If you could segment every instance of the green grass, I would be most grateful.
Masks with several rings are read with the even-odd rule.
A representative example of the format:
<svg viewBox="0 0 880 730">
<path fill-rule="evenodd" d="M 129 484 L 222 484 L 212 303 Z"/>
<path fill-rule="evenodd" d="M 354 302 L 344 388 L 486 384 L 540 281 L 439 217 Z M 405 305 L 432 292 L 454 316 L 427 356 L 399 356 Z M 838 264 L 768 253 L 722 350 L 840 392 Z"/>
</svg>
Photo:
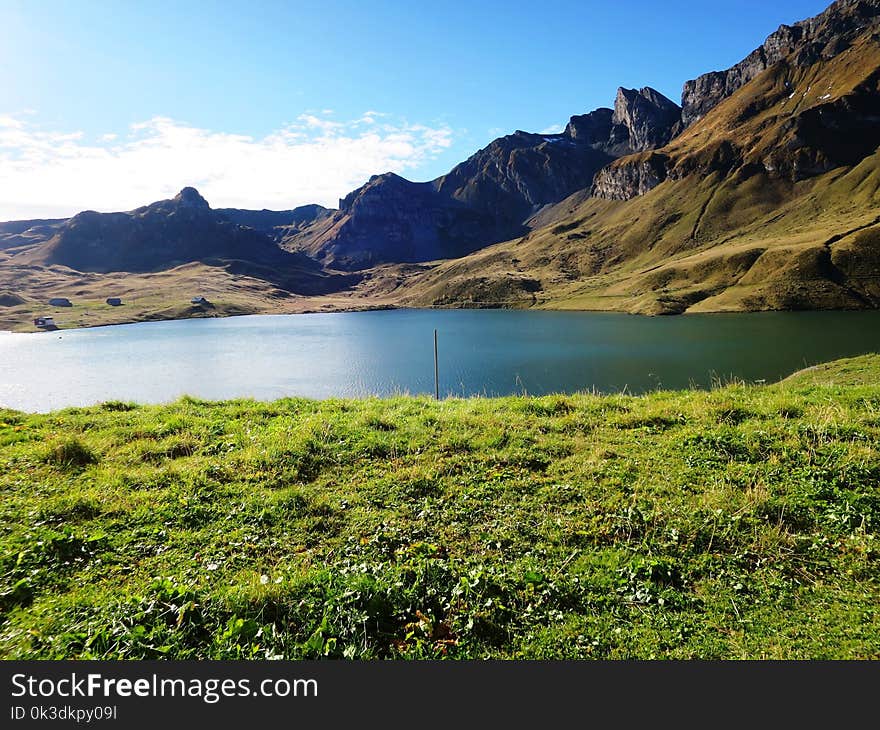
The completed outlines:
<svg viewBox="0 0 880 730">
<path fill-rule="evenodd" d="M 209 403 L 187 398 L 163 407 L 116 403 L 37 416 L 0 410 L 0 656 L 7 658 L 433 658 L 879 658 L 880 650 L 880 355 L 840 362 L 770 387 L 732 384 L 710 391 L 655 392 L 642 397 L 589 395 L 433 401 L 421 398 Z"/>
</svg>

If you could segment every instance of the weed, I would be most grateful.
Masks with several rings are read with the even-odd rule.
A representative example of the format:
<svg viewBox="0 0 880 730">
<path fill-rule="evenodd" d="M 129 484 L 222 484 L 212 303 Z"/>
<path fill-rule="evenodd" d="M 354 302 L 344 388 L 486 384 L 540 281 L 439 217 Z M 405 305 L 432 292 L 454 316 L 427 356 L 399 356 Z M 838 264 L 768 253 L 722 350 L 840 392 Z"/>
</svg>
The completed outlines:
<svg viewBox="0 0 880 730">
<path fill-rule="evenodd" d="M 80 469 L 98 461 L 97 457 L 91 449 L 76 438 L 68 438 L 53 445 L 45 456 L 46 461 L 63 469 Z"/>
</svg>

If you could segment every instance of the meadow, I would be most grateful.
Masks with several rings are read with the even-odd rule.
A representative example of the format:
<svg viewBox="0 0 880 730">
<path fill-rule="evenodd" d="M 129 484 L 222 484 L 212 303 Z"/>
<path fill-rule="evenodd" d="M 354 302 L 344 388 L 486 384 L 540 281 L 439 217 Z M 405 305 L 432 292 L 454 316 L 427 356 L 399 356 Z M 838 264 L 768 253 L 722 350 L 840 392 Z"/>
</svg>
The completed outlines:
<svg viewBox="0 0 880 730">
<path fill-rule="evenodd" d="M 0 409 L 0 654 L 3 658 L 224 659 L 306 658 L 755 659 L 880 658 L 880 355 L 833 362 L 771 385 L 720 383 L 710 390 L 658 391 L 641 396 L 589 394 L 433 401 L 426 398 L 202 402 L 189 397 L 161 407 L 115 402 L 39 415 Z"/>
</svg>

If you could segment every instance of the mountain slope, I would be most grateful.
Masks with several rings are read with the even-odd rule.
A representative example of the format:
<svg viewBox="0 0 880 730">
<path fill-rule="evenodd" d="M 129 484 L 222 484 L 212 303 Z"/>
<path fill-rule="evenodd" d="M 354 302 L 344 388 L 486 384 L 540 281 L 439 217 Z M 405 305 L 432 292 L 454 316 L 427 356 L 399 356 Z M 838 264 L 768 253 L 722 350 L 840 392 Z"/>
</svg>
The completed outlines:
<svg viewBox="0 0 880 730">
<path fill-rule="evenodd" d="M 331 210 L 316 204 L 309 204 L 289 210 L 277 211 L 264 209 L 260 210 L 254 210 L 230 208 L 224 208 L 214 209 L 218 213 L 239 226 L 249 227 L 270 235 L 277 241 L 328 215 L 333 214 Z"/>
<path fill-rule="evenodd" d="M 638 90 L 619 89 L 614 109 L 601 109 L 571 119 L 563 134 L 543 135 L 519 131 L 495 140 L 445 175 L 427 183 L 413 183 L 391 173 L 376 176 L 340 201 L 340 211 L 284 239 L 284 246 L 291 250 L 303 250 L 326 265 L 347 269 L 362 269 L 385 262 L 415 262 L 461 256 L 484 246 L 526 232 L 526 220 L 544 206 L 555 203 L 591 183 L 596 172 L 614 158 L 668 142 L 680 125 L 680 108 L 651 88 Z"/>
<path fill-rule="evenodd" d="M 716 105 L 773 65 L 783 60 L 796 66 L 809 66 L 821 60 L 827 60 L 846 50 L 854 39 L 862 35 L 865 28 L 876 24 L 880 9 L 874 0 L 838 0 L 817 16 L 788 26 L 783 25 L 742 61 L 729 69 L 711 72 L 685 83 L 682 95 L 682 120 L 685 127 L 697 121 Z"/>
<path fill-rule="evenodd" d="M 843 166 L 853 165 L 872 153 L 880 141 L 880 39 L 880 23 L 868 29 L 837 56 L 808 66 L 797 65 L 795 57 L 781 60 L 712 109 L 710 113 L 664 147 L 652 152 L 618 159 L 597 175 L 592 193 L 600 198 L 627 199 L 643 194 L 666 179 L 680 179 L 692 174 L 706 175 L 712 172 L 746 175 L 761 171 L 773 176 L 801 180 Z"/>
<path fill-rule="evenodd" d="M 4 222 L 0 222 L 0 250 L 4 250 L 32 245 L 49 239 L 67 219 L 33 219 Z"/>
<path fill-rule="evenodd" d="M 352 278 L 328 275 L 313 261 L 304 255 L 282 251 L 267 233 L 233 223 L 224 215 L 212 209 L 194 188 L 184 188 L 175 198 L 156 202 L 129 212 L 111 213 L 83 212 L 60 224 L 51 239 L 20 251 L 8 261 L 11 266 L 62 266 L 81 272 L 109 273 L 114 272 L 140 273 L 161 271 L 194 262 L 225 267 L 230 272 L 264 279 L 291 291 L 315 293 L 337 289 Z"/>
<path fill-rule="evenodd" d="M 402 303 L 415 306 L 456 305 L 544 306 L 551 308 L 612 310 L 651 314 L 703 311 L 877 307 L 880 303 L 880 226 L 880 157 L 873 155 L 859 165 L 796 184 L 759 175 L 745 180 L 722 181 L 721 176 L 670 181 L 645 195 L 626 202 L 576 197 L 557 206 L 567 212 L 560 222 L 535 231 L 516 241 L 498 244 L 461 259 L 446 262 L 410 281 Z"/>
<path fill-rule="evenodd" d="M 714 105 L 704 104 L 708 111 L 664 147 L 619 158 L 598 173 L 594 185 L 535 217 L 533 231 L 519 240 L 493 246 L 464 259 L 445 263 L 411 282 L 406 303 L 429 305 L 491 303 L 663 313 L 752 309 L 851 308 L 880 307 L 880 160 L 875 152 L 880 141 L 880 45 L 876 9 L 880 3 L 873 1 L 839 3 L 803 27 L 825 28 L 837 18 L 844 30 L 841 42 L 820 36 L 833 50 L 806 64 L 804 47 L 797 47 Z M 874 20 L 860 29 L 848 16 Z"/>
</svg>

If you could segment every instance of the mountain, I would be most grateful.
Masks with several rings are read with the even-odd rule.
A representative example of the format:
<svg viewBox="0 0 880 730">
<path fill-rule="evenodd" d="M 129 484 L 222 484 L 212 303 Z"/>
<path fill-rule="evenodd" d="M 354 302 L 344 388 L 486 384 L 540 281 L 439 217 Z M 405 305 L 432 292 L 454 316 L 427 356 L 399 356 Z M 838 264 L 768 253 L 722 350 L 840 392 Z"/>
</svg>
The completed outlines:
<svg viewBox="0 0 880 730">
<path fill-rule="evenodd" d="M 624 200 L 641 195 L 668 178 L 679 179 L 694 173 L 751 174 L 760 171 L 798 181 L 844 166 L 856 164 L 877 148 L 880 101 L 876 35 L 880 25 L 880 2 L 876 0 L 842 0 L 817 17 L 791 26 L 783 26 L 742 62 L 724 72 L 713 72 L 685 84 L 683 92 L 683 122 L 689 126 L 673 143 L 650 154 L 623 158 L 608 166 L 596 178 L 592 193 L 599 197 Z M 697 123 L 709 114 L 707 123 Z M 737 102 L 723 103 L 733 96 Z"/>
<path fill-rule="evenodd" d="M 279 241 L 285 236 L 289 235 L 314 222 L 335 212 L 317 204 L 309 204 L 292 209 L 279 211 L 265 209 L 259 210 L 228 208 L 213 209 L 217 214 L 239 226 L 251 228 L 268 234 Z M 0 222 L 0 250 L 20 246 L 26 246 L 45 241 L 55 235 L 61 225 L 67 222 L 68 218 L 42 219 Z"/>
<path fill-rule="evenodd" d="M 497 139 L 443 176 L 427 183 L 414 183 L 392 173 L 374 176 L 363 186 L 339 201 L 339 211 L 284 238 L 284 248 L 304 251 L 330 267 L 355 270 L 389 262 L 420 262 L 461 256 L 488 245 L 526 232 L 526 221 L 540 209 L 590 185 L 597 171 L 618 157 L 666 143 L 680 126 L 680 108 L 654 89 L 619 90 L 613 109 L 599 109 L 589 114 L 572 117 L 563 134 L 534 134 L 521 131 Z"/>
<path fill-rule="evenodd" d="M 235 311 L 273 311 L 279 300 L 289 307 L 330 309 L 370 306 L 527 306 L 666 314 L 689 312 L 880 307 L 880 0 L 839 0 L 813 18 L 779 28 L 741 62 L 684 83 L 680 106 L 651 88 L 619 89 L 612 107 L 573 116 L 560 134 L 517 132 L 497 139 L 436 180 L 414 183 L 390 172 L 375 176 L 340 200 L 338 211 L 310 205 L 286 211 L 213 210 L 194 189 L 128 213 L 82 213 L 70 219 L 0 223 L 0 285 L 15 296 L 34 298 L 94 289 L 105 272 L 142 272 L 137 286 L 157 287 L 153 274 L 186 268 L 189 283 L 211 276 L 215 292 L 230 286 L 241 299 Z M 287 301 L 290 293 L 333 296 L 313 301 Z M 40 278 L 47 272 L 67 279 L 50 284 Z"/>
<path fill-rule="evenodd" d="M 222 266 L 233 272 L 263 278 L 292 291 L 318 293 L 330 289 L 343 278 L 325 275 L 316 263 L 304 255 L 281 250 L 268 233 L 234 223 L 226 214 L 211 209 L 207 201 L 193 187 L 185 187 L 172 199 L 159 201 L 129 212 L 107 213 L 84 211 L 59 224 L 50 238 L 13 256 L 9 262 L 14 265 L 64 266 L 76 271 L 103 273 L 117 272 L 140 273 L 162 271 L 193 262 Z M 290 225 L 290 216 L 283 218 Z"/>
<path fill-rule="evenodd" d="M 366 269 L 379 263 L 423 261 L 464 255 L 484 245 L 491 238 L 492 220 L 449 196 L 437 193 L 431 183 L 414 183 L 392 173 L 374 176 L 362 187 L 340 200 L 340 210 L 332 216 L 324 218 L 284 239 L 282 246 L 291 250 L 299 250 L 335 269 L 352 270 Z"/>
<path fill-rule="evenodd" d="M 597 173 L 593 185 L 533 217 L 529 234 L 440 265 L 410 281 L 403 304 L 468 306 L 474 303 L 582 309 L 609 309 L 653 314 L 724 310 L 862 308 L 880 306 L 880 59 L 880 0 L 843 0 L 812 19 L 779 30 L 739 65 L 684 84 L 681 129 L 664 145 L 617 158 Z"/>
<path fill-rule="evenodd" d="M 0 222 L 0 250 L 30 245 L 48 240 L 67 219 L 33 219 L 4 222 Z"/>
<path fill-rule="evenodd" d="M 309 204 L 289 210 L 277 211 L 264 209 L 260 210 L 255 210 L 228 208 L 220 208 L 215 211 L 239 226 L 249 227 L 270 235 L 279 242 L 283 237 L 291 235 L 306 226 L 318 220 L 331 215 L 333 211 L 317 204 Z"/>
<path fill-rule="evenodd" d="M 230 222 L 213 210 L 194 188 L 184 188 L 175 198 L 156 202 L 129 212 L 112 213 L 82 212 L 63 223 L 47 242 L 22 255 L 22 260 L 49 265 L 58 264 L 80 271 L 107 272 L 115 271 L 138 272 L 152 271 L 206 258 L 250 259 L 267 263 L 279 260 L 279 252 L 265 234 Z"/>
<path fill-rule="evenodd" d="M 808 67 L 820 61 L 831 59 L 848 48 L 856 38 L 863 36 L 866 28 L 875 25 L 880 11 L 876 3 L 869 0 L 839 0 L 817 16 L 790 26 L 783 25 L 742 61 L 727 70 L 711 72 L 685 83 L 682 95 L 682 121 L 686 127 L 697 121 L 720 102 L 772 66 L 782 61 L 796 67 Z"/>
</svg>

